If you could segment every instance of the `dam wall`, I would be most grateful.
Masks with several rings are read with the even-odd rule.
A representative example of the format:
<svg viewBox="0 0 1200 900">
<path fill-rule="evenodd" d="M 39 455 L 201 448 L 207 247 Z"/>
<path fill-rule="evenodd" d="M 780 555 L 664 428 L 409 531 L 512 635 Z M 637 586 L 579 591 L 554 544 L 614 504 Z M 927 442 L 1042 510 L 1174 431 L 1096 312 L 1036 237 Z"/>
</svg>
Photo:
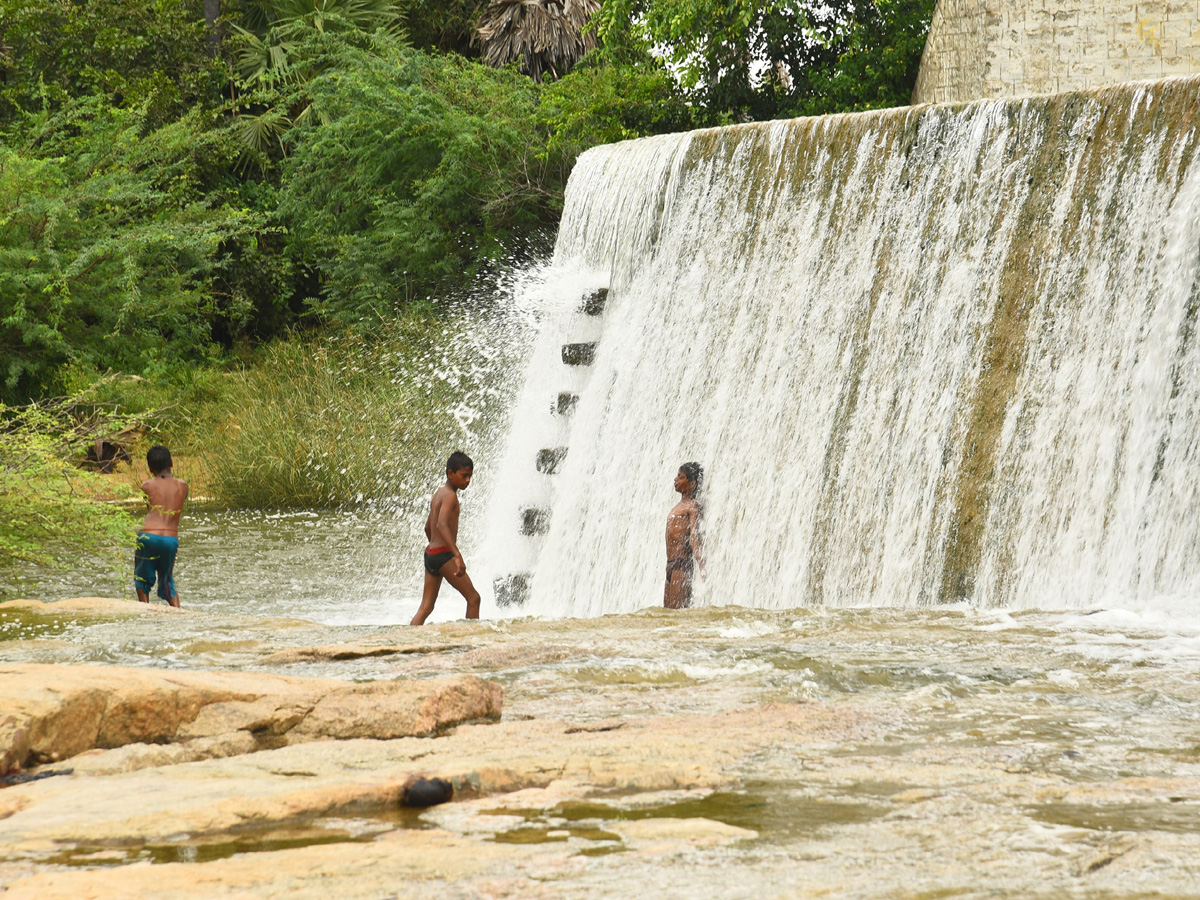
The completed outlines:
<svg viewBox="0 0 1200 900">
<path fill-rule="evenodd" d="M 913 104 L 966 101 L 1092 89 L 1127 81 L 1200 74 L 1200 0 L 1150 0 L 1141 3 L 1118 0 L 939 0 L 935 9 L 912 100 Z"/>
<path fill-rule="evenodd" d="M 571 176 L 552 268 L 560 279 L 609 288 L 603 316 L 585 317 L 595 355 L 573 389 L 572 422 L 551 474 L 530 474 L 529 490 L 552 482 L 539 527 L 496 552 L 529 568 L 527 613 L 590 616 L 662 603 L 665 524 L 676 469 L 687 460 L 704 464 L 704 573 L 696 602 L 756 606 L 912 606 L 956 602 L 1017 608 L 1195 604 L 1200 595 L 1200 177 L 1200 78 L 1052 96 L 750 124 L 601 146 L 584 153 Z M 566 327 L 543 335 L 545 367 L 529 375 L 534 407 L 549 408 L 560 394 L 558 346 L 575 338 Z M 518 442 L 538 446 L 517 422 Z"/>
</svg>

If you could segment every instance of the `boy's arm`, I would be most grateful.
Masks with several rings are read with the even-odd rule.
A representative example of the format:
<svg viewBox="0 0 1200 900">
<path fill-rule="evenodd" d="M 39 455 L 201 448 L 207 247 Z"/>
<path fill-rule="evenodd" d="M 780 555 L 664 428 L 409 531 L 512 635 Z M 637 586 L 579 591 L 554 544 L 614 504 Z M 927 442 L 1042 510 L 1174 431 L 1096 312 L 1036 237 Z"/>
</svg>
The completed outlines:
<svg viewBox="0 0 1200 900">
<path fill-rule="evenodd" d="M 702 574 L 704 570 L 703 550 L 699 526 L 699 509 L 694 509 L 689 517 L 689 541 L 694 559 Z"/>
</svg>

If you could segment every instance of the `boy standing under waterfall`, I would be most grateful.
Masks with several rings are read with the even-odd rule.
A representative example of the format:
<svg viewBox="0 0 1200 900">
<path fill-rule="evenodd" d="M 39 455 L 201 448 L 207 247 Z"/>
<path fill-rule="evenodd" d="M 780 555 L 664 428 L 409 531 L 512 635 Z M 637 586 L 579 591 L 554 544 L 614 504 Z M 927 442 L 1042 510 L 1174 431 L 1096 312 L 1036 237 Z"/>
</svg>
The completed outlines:
<svg viewBox="0 0 1200 900">
<path fill-rule="evenodd" d="M 699 463 L 689 462 L 680 467 L 674 481 L 674 488 L 682 497 L 668 515 L 666 534 L 667 564 L 663 606 L 670 609 L 683 609 L 691 606 L 694 570 L 698 567 L 703 572 L 702 548 L 699 527 L 701 509 L 697 496 L 703 481 L 703 470 Z"/>
<path fill-rule="evenodd" d="M 158 596 L 176 609 L 181 606 L 173 578 L 173 570 L 179 544 L 178 533 L 179 522 L 189 490 L 187 483 L 173 476 L 172 471 L 173 462 L 169 451 L 165 446 L 155 445 L 147 453 L 147 463 L 152 476 L 140 486 L 147 496 L 149 508 L 137 537 L 135 549 L 135 588 L 139 602 L 149 603 L 149 592 L 158 581 Z"/>
<path fill-rule="evenodd" d="M 466 619 L 479 619 L 480 596 L 467 574 L 462 556 L 457 546 L 460 507 L 458 492 L 469 486 L 473 473 L 473 462 L 464 452 L 456 451 L 449 457 L 446 467 L 446 483 L 434 492 L 424 531 L 429 542 L 424 552 L 425 577 L 422 601 L 410 624 L 422 626 L 433 610 L 443 579 L 447 580 L 467 601 Z"/>
</svg>

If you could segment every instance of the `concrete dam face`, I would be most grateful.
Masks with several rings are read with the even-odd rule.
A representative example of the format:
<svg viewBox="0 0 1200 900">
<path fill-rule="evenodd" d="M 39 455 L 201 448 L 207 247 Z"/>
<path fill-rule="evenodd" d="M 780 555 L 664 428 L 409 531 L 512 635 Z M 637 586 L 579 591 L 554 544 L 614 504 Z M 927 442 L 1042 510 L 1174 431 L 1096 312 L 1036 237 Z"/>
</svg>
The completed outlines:
<svg viewBox="0 0 1200 900">
<path fill-rule="evenodd" d="M 592 149 L 581 157 L 571 178 L 552 270 L 573 299 L 545 327 L 514 427 L 508 469 L 522 471 L 496 493 L 493 517 L 509 529 L 495 553 L 518 578 L 523 613 L 591 616 L 661 604 L 665 559 L 663 533 L 677 467 L 691 459 L 702 463 L 706 572 L 696 602 L 753 606 L 910 606 L 956 602 L 1006 607 L 1195 606 L 1200 593 L 1200 154 L 1200 77 L 1087 92 L 754 124 L 651 138 Z M 598 309 L 593 289 L 609 289 Z"/>
</svg>

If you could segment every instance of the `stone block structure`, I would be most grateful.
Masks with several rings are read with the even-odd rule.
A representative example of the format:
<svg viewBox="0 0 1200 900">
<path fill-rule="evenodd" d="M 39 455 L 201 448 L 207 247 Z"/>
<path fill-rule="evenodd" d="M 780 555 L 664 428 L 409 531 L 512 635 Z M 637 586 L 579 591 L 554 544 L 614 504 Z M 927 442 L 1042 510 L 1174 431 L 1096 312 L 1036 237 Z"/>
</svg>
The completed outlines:
<svg viewBox="0 0 1200 900">
<path fill-rule="evenodd" d="M 957 102 L 1088 89 L 1121 82 L 1200 73 L 1200 0 L 956 0 L 937 0 L 912 103 Z"/>
</svg>

